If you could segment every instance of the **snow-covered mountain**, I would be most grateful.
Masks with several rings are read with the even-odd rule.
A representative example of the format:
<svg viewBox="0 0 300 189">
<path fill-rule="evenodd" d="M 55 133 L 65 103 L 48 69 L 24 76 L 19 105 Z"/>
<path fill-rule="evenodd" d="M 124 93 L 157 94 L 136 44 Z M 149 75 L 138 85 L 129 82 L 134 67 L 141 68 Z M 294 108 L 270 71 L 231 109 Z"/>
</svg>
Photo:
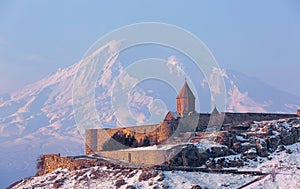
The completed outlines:
<svg viewBox="0 0 300 189">
<path fill-rule="evenodd" d="M 300 104 L 300 97 L 275 88 L 271 86 L 257 78 L 247 76 L 247 75 L 231 70 L 226 71 L 225 79 L 227 91 L 227 111 L 240 112 L 272 112 L 295 113 Z"/>
<path fill-rule="evenodd" d="M 74 154 L 83 153 L 83 143 L 77 132 L 72 112 L 72 82 L 73 76 L 76 71 L 76 65 L 63 70 L 60 70 L 38 82 L 27 86 L 20 90 L 8 96 L 1 98 L 0 111 L 0 145 L 2 149 L 0 153 L 1 159 L 0 172 L 1 188 L 8 184 L 13 181 L 26 175 L 33 175 L 35 171 L 35 161 L 38 156 L 44 153 L 54 153 L 61 152 L 65 154 Z"/>
<path fill-rule="evenodd" d="M 11 94 L 0 95 L 0 145 L 1 149 L 0 154 L 1 159 L 0 164 L 0 187 L 2 188 L 15 181 L 35 173 L 35 161 L 40 154 L 53 153 L 60 153 L 64 155 L 80 154 L 84 154 L 84 142 L 77 129 L 74 114 L 72 102 L 72 90 L 74 77 L 83 62 L 79 62 L 69 67 L 59 70 L 55 73 L 51 74 L 43 79 Z M 295 113 L 296 107 L 300 107 L 300 98 L 273 88 L 257 79 L 249 77 L 237 72 L 222 70 L 222 74 L 227 88 L 227 107 L 228 111 L 283 112 Z M 99 79 L 97 83 L 95 100 L 99 116 L 105 126 L 108 127 L 119 125 L 118 119 L 115 114 L 115 110 L 111 108 L 111 94 L 113 90 L 113 82 L 115 77 L 122 73 L 124 74 L 125 70 L 120 60 L 116 57 L 107 61 L 103 70 L 99 75 Z M 175 94 L 173 99 L 168 97 L 168 92 L 163 89 L 159 92 L 150 90 L 145 91 L 141 88 L 135 87 L 128 95 L 132 111 L 129 113 L 137 118 L 136 124 L 142 124 L 147 122 L 151 116 L 150 112 L 155 113 L 157 122 L 163 119 L 164 113 L 162 106 L 158 103 L 156 98 L 164 96 L 163 100 L 165 104 L 175 104 Z M 196 85 L 199 96 L 209 94 L 209 89 L 205 80 L 201 79 L 203 81 Z M 110 54 L 112 50 L 116 50 L 117 47 L 115 43 L 110 43 L 98 49 L 98 53 Z M 204 104 L 204 110 L 209 111 L 211 107 L 211 104 Z M 178 62 L 172 62 L 174 67 L 178 66 Z M 149 83 L 146 87 L 150 88 L 154 84 Z"/>
</svg>

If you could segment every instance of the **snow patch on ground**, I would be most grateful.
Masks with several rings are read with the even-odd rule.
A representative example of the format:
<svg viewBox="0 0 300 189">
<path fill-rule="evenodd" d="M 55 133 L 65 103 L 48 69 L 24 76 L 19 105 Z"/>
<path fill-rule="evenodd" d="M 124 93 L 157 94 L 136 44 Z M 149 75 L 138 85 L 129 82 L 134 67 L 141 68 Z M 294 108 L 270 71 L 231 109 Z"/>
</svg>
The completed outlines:
<svg viewBox="0 0 300 189">
<path fill-rule="evenodd" d="M 123 189 L 130 185 L 140 189 L 152 188 L 156 186 L 159 188 L 166 187 L 171 188 L 190 188 L 193 186 L 198 185 L 204 188 L 237 188 L 245 185 L 250 182 L 245 188 L 251 188 L 255 189 L 259 188 L 263 189 L 274 188 L 300 188 L 300 142 L 286 147 L 292 154 L 285 152 L 287 151 L 276 152 L 270 155 L 271 160 L 267 160 L 267 158 L 260 158 L 260 162 L 249 161 L 249 164 L 239 169 L 239 170 L 250 171 L 261 171 L 268 174 L 267 176 L 255 176 L 248 174 L 223 174 L 196 172 L 172 171 L 155 171 L 158 173 L 145 180 L 141 180 L 141 175 L 144 170 L 124 169 L 118 169 L 102 166 L 104 167 L 95 167 L 71 172 L 71 171 L 64 169 L 58 169 L 51 173 L 42 176 L 25 179 L 12 188 L 53 188 L 54 185 L 64 188 L 117 188 L 117 183 L 122 183 L 119 187 Z M 237 156 L 229 156 L 225 158 L 234 158 Z M 251 182 L 260 178 L 262 179 L 252 183 Z"/>
</svg>

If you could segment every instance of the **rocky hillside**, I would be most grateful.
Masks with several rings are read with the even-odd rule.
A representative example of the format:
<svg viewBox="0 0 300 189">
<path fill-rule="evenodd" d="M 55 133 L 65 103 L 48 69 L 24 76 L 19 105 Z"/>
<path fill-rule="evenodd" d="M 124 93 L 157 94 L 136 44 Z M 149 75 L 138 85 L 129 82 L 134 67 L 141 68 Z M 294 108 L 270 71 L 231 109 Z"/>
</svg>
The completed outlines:
<svg viewBox="0 0 300 189">
<path fill-rule="evenodd" d="M 163 171 L 152 169 L 121 169 L 108 166 L 98 166 L 74 171 L 70 171 L 66 169 L 58 169 L 51 173 L 40 176 L 27 178 L 15 183 L 9 187 L 10 189 L 29 188 L 42 188 L 46 189 L 61 188 L 107 188 L 138 189 L 168 188 L 173 189 L 180 188 L 191 189 L 208 188 L 212 189 L 216 188 L 220 189 L 225 188 L 236 188 L 244 186 L 247 188 L 259 188 L 263 189 L 274 188 L 299 188 L 300 170 L 300 143 L 284 146 L 289 152 L 287 154 L 285 151 L 270 153 L 271 160 L 264 158 L 260 158 L 259 162 L 249 160 L 249 164 L 239 168 L 239 170 L 256 171 L 262 171 L 265 175 L 237 174 L 222 174 L 198 172 L 172 171 Z"/>
<path fill-rule="evenodd" d="M 45 164 L 48 169 L 43 172 L 39 172 L 38 176 L 27 178 L 13 184 L 10 188 L 29 188 L 33 187 L 48 188 L 155 188 L 232 188 L 237 188 L 245 185 L 254 186 L 261 188 L 286 187 L 295 188 L 299 187 L 297 182 L 300 178 L 300 144 L 298 141 L 300 137 L 300 118 L 293 118 L 270 121 L 266 121 L 250 123 L 246 123 L 234 126 L 231 125 L 231 132 L 224 131 L 211 134 L 204 134 L 196 136 L 191 141 L 181 152 L 167 163 L 174 166 L 202 167 L 195 172 L 179 171 L 162 171 L 170 169 L 143 168 L 145 169 L 121 168 L 120 166 L 106 162 L 105 160 L 100 163 L 94 159 L 89 161 L 80 159 L 75 160 L 57 155 L 43 156 L 49 159 Z M 233 173 L 227 174 L 205 173 L 200 170 L 218 170 L 232 168 L 242 171 L 244 170 L 260 171 L 264 174 L 255 176 L 250 174 L 237 174 Z M 284 179 L 291 179 L 291 182 L 286 183 Z M 56 162 L 54 166 L 52 162 Z"/>
<path fill-rule="evenodd" d="M 291 118 L 287 119 L 283 119 L 271 121 L 264 121 L 251 123 L 247 122 L 236 125 L 228 125 L 224 126 L 223 131 L 211 133 L 205 133 L 201 132 L 196 134 L 190 141 L 190 143 L 183 150 L 166 163 L 175 166 L 205 166 L 213 169 L 217 168 L 240 167 L 249 164 L 249 161 L 259 162 L 263 158 L 271 159 L 270 155 L 275 152 L 285 151 L 287 153 L 291 152 L 285 148 L 286 145 L 290 145 L 298 142 L 300 138 L 300 118 Z"/>
</svg>

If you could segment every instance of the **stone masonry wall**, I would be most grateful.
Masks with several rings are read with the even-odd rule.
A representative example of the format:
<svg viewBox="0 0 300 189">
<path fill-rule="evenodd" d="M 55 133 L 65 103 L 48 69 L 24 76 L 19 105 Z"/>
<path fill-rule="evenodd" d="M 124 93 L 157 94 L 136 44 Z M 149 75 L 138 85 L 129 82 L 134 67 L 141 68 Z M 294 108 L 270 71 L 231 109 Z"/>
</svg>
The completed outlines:
<svg viewBox="0 0 300 189">
<path fill-rule="evenodd" d="M 92 152 L 98 148 L 97 135 L 98 129 L 87 129 L 85 132 L 86 138 L 86 142 L 85 146 L 86 154 L 89 155 L 93 154 L 95 152 Z"/>
<path fill-rule="evenodd" d="M 286 118 L 290 118 L 297 117 L 297 114 L 282 114 L 262 113 L 231 113 L 225 112 L 227 113 L 221 113 L 217 115 L 205 114 L 199 114 L 199 121 L 197 129 L 197 131 L 203 131 L 203 127 L 204 128 L 216 125 L 229 124 L 239 124 L 243 122 L 250 121 L 248 122 L 257 121 L 266 121 L 279 119 Z"/>
<path fill-rule="evenodd" d="M 117 132 L 120 131 L 132 136 L 134 135 L 138 142 L 142 141 L 146 137 L 152 138 L 151 144 L 161 143 L 168 139 L 174 132 L 191 132 L 196 129 L 194 125 L 198 123 L 196 130 L 199 131 L 204 131 L 208 128 L 225 124 L 231 124 L 233 125 L 248 121 L 250 122 L 255 121 L 264 121 L 280 119 L 284 118 L 288 118 L 297 117 L 297 114 L 281 114 L 259 113 L 221 113 L 216 115 L 206 114 L 188 115 L 178 122 L 163 122 L 159 124 L 155 125 L 141 126 L 122 128 L 110 129 L 90 129 L 86 130 L 86 155 L 94 154 L 99 151 L 103 151 L 103 144 L 112 136 Z M 190 121 L 188 120 L 189 116 L 192 120 Z M 180 131 L 176 131 L 178 126 Z"/>
<path fill-rule="evenodd" d="M 41 156 L 40 160 L 41 166 L 39 171 L 35 174 L 38 176 L 46 174 L 54 171 L 59 168 L 66 169 L 70 170 L 71 171 L 87 168 L 94 166 L 100 166 L 108 164 L 108 163 L 103 161 L 99 161 L 96 159 L 77 159 L 70 157 L 63 157 L 58 154 L 49 154 Z"/>
<path fill-rule="evenodd" d="M 102 151 L 97 153 L 101 156 L 102 156 L 118 160 L 121 160 L 132 163 L 132 165 L 134 165 L 142 167 L 145 165 L 159 165 L 164 163 L 170 160 L 174 155 L 178 153 L 183 149 L 185 145 L 177 145 L 177 146 L 162 148 L 164 149 L 141 149 L 135 150 L 137 149 L 131 149 L 112 151 Z"/>
<path fill-rule="evenodd" d="M 239 123 L 247 121 L 265 121 L 281 119 L 286 118 L 290 118 L 297 117 L 297 115 L 295 114 L 279 114 L 261 113 L 225 113 L 225 118 L 224 123 Z"/>
<path fill-rule="evenodd" d="M 176 124 L 172 123 L 162 122 L 161 124 L 145 126 L 129 127 L 125 128 L 109 129 L 87 129 L 86 132 L 86 154 L 88 155 L 95 154 L 95 152 L 104 150 L 103 149 L 103 144 L 109 140 L 109 138 L 119 131 L 123 132 L 124 133 L 128 136 L 130 135 L 135 137 L 135 138 L 139 143 L 147 137 L 151 139 L 151 144 L 161 143 L 162 142 L 169 138 L 169 137 L 172 132 L 172 130 L 175 130 Z"/>
</svg>

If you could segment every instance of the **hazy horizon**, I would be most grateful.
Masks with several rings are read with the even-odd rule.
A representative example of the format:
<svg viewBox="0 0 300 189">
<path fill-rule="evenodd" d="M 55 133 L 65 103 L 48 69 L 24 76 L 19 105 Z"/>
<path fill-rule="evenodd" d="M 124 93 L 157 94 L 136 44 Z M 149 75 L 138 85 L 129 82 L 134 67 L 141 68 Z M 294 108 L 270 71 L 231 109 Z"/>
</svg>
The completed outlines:
<svg viewBox="0 0 300 189">
<path fill-rule="evenodd" d="M 30 1 L 25 2 L 13 1 L 5 1 L 0 4 L 2 29 L 0 33 L 0 94 L 14 91 L 30 83 L 37 81 L 61 68 L 67 67 L 79 61 L 87 50 L 95 41 L 111 31 L 123 26 L 140 22 L 160 22 L 172 24 L 183 28 L 193 33 L 207 45 L 214 55 L 221 68 L 236 70 L 249 76 L 258 78 L 278 89 L 300 96 L 300 89 L 294 86 L 294 80 L 300 68 L 299 60 L 300 38 L 300 4 L 296 1 L 262 1 L 240 2 L 236 1 L 224 2 L 202 2 L 176 3 L 169 1 L 160 2 L 159 5 L 155 3 L 141 2 L 126 3 L 122 2 L 117 6 L 112 2 L 96 2 L 84 3 L 74 2 L 70 3 L 53 1 L 46 2 Z"/>
</svg>

